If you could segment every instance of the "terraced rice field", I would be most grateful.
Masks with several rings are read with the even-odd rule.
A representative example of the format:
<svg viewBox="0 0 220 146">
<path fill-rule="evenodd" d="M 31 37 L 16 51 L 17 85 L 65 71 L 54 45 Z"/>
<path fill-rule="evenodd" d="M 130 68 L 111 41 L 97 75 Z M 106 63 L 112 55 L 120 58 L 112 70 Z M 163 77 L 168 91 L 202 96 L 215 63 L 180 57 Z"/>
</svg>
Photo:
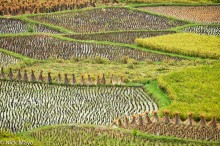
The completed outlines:
<svg viewBox="0 0 220 146">
<path fill-rule="evenodd" d="M 41 141 L 44 145 L 56 146 L 65 145 L 83 145 L 87 146 L 94 145 L 115 145 L 126 146 L 130 145 L 134 146 L 138 146 L 161 145 L 169 145 L 176 146 L 183 145 L 181 146 L 196 145 L 207 145 L 209 144 L 214 145 L 219 143 L 212 143 L 189 140 L 175 139 L 175 143 L 170 139 L 166 139 L 164 136 L 164 139 L 160 139 L 160 137 L 155 137 L 151 135 L 143 135 L 145 134 L 139 132 L 136 136 L 134 131 L 132 134 L 131 131 L 122 131 L 114 129 L 110 129 L 106 127 L 97 127 L 91 126 L 73 125 L 67 126 L 63 125 L 65 126 L 50 127 L 41 129 L 39 129 L 30 133 L 29 135 L 34 138 Z"/>
<path fill-rule="evenodd" d="M 41 15 L 29 17 L 34 20 L 36 20 L 42 22 L 50 23 L 55 25 L 63 27 L 70 30 L 78 33 L 99 32 L 118 30 L 139 30 L 143 29 L 150 30 L 159 30 L 168 29 L 172 27 L 180 26 L 186 24 L 185 22 L 179 21 L 174 21 L 170 19 L 153 15 L 139 11 L 135 10 L 131 10 L 124 8 L 104 8 L 106 9 L 96 8 L 98 9 L 86 10 L 88 11 L 71 12 L 56 14 Z"/>
<path fill-rule="evenodd" d="M 0 128 L 9 129 L 15 132 L 23 131 L 45 125 L 72 123 L 78 123 L 102 125 L 107 125 L 111 124 L 112 120 L 122 115 L 128 115 L 147 111 L 151 112 L 158 109 L 157 105 L 141 87 L 121 87 L 111 86 L 107 87 L 89 86 L 60 86 L 38 83 L 31 83 L 12 81 L 4 81 L 0 80 L 0 89 L 1 87 L 0 96 L 1 97 L 0 104 Z"/>
<path fill-rule="evenodd" d="M 11 33 L 15 34 L 18 33 L 35 32 L 52 33 L 59 33 L 59 31 L 47 27 L 39 24 L 34 25 L 18 19 L 2 18 L 0 18 L 0 34 L 4 34 Z"/>
<path fill-rule="evenodd" d="M 138 38 L 144 38 L 157 36 L 162 35 L 171 34 L 176 32 L 172 31 L 125 31 L 123 32 L 118 32 L 100 33 L 83 34 L 67 35 L 64 36 L 75 39 L 84 40 L 91 40 L 102 41 L 106 41 L 118 43 L 131 44 L 133 44 L 135 39 Z"/>
<path fill-rule="evenodd" d="M 220 26 L 194 26 L 186 28 L 185 28 L 182 30 L 188 32 L 192 33 L 196 33 L 208 35 L 213 35 L 220 36 Z"/>
<path fill-rule="evenodd" d="M 12 64 L 16 64 L 16 63 L 20 62 L 20 60 L 16 58 L 9 55 L 5 54 L 1 52 L 0 53 L 0 63 L 1 67 L 7 67 Z"/>
<path fill-rule="evenodd" d="M 51 57 L 56 58 L 61 58 L 67 60 L 75 57 L 78 58 L 93 58 L 98 57 L 105 58 L 111 60 L 119 60 L 123 57 L 127 56 L 134 59 L 138 60 L 142 60 L 161 61 L 169 59 L 177 60 L 183 60 L 177 57 L 172 57 L 165 55 L 160 55 L 140 50 L 122 46 L 107 45 L 103 45 L 95 43 L 76 42 L 68 41 L 64 41 L 59 39 L 44 35 L 35 35 L 37 36 L 7 37 L 0 37 L 0 47 L 29 57 L 31 58 L 43 60 Z"/>
<path fill-rule="evenodd" d="M 145 139 L 141 139 L 141 138 L 134 139 L 132 135 L 130 134 L 112 130 L 108 130 L 107 128 L 96 128 L 90 127 L 92 128 L 87 128 L 75 126 L 70 126 L 66 127 L 61 127 L 53 128 L 46 130 L 41 130 L 37 132 L 32 132 L 31 136 L 43 142 L 47 145 L 59 146 L 62 145 L 83 145 L 87 146 L 92 145 L 140 145 L 154 144 L 154 142 L 149 141 Z M 55 140 L 48 140 L 48 137 L 49 139 L 51 138 Z M 89 141 L 83 140 L 85 139 L 90 139 Z M 60 138 L 61 136 L 66 138 Z"/>
<path fill-rule="evenodd" d="M 220 22 L 220 6 L 158 6 L 154 7 L 144 7 L 140 9 L 152 12 L 157 13 L 168 16 L 176 17 L 176 18 L 194 22 L 204 23 L 206 24 L 215 23 L 219 24 Z"/>
<path fill-rule="evenodd" d="M 105 0 L 101 2 L 112 6 L 98 5 L 98 8 L 89 8 L 78 10 L 73 10 L 91 6 L 95 7 L 95 1 L 51 0 L 40 2 L 36 0 L 12 0 L 10 1 L 1 1 L 0 12 L 0 33 L 0 65 L 1 69 L 0 76 L 0 145 L 4 144 L 5 140 L 25 140 L 40 143 L 32 146 L 99 145 L 126 145 L 135 145 L 139 146 L 148 145 L 219 145 L 220 139 L 219 122 L 219 62 L 220 56 L 219 47 L 220 41 L 219 37 L 220 31 L 220 5 L 204 6 L 179 6 L 173 5 L 169 6 L 150 4 L 146 7 L 138 4 L 122 6 L 121 1 L 118 5 L 116 0 L 111 4 Z M 3 129 L 11 130 L 14 134 L 10 134 Z M 20 16 L 13 15 L 28 14 Z"/>
</svg>

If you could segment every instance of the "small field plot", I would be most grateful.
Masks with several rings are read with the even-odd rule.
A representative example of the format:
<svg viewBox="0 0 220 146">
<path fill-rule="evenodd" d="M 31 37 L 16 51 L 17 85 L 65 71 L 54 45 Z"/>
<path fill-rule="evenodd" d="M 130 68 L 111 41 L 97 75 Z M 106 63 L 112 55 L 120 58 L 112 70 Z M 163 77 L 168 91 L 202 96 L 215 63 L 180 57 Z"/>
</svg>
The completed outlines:
<svg viewBox="0 0 220 146">
<path fill-rule="evenodd" d="M 194 22 L 205 23 L 220 23 L 220 6 L 159 6 L 155 7 L 144 7 L 140 9 L 146 10 L 152 12 L 161 14 L 174 17 L 181 19 L 190 21 Z"/>
<path fill-rule="evenodd" d="M 176 34 L 173 34 L 162 36 L 155 37 L 151 38 L 141 39 L 136 39 L 136 43 L 144 47 L 147 47 L 156 50 L 166 51 L 168 52 L 182 54 L 184 55 L 197 57 L 208 58 L 219 59 L 220 57 L 220 37 L 214 36 L 201 35 L 197 34 L 189 33 L 180 33 Z"/>
<path fill-rule="evenodd" d="M 142 87 L 132 87 L 100 86 L 61 86 L 37 83 L 30 83 L 11 81 L 2 81 L 1 79 L 0 84 L 0 128 L 12 130 L 14 132 L 22 131 L 45 125 L 72 123 L 78 123 L 102 125 L 106 125 L 111 124 L 112 120 L 120 116 L 135 114 L 146 111 L 158 110 L 156 103 L 152 100 Z"/>
<path fill-rule="evenodd" d="M 189 32 L 202 34 L 209 35 L 213 35 L 220 36 L 220 25 L 218 26 L 194 26 L 186 28 L 183 29 L 183 31 Z"/>
<path fill-rule="evenodd" d="M 39 24 L 34 25 L 34 24 L 27 23 L 24 21 L 16 19 L 4 18 L 0 18 L 0 34 L 4 34 L 11 33 L 15 34 L 16 33 L 35 32 L 53 33 L 59 33 L 59 31 L 55 30 Z"/>
<path fill-rule="evenodd" d="M 158 36 L 163 35 L 175 33 L 174 31 L 128 31 L 124 32 L 116 32 L 100 33 L 84 34 L 66 35 L 64 36 L 69 37 L 74 39 L 85 40 L 91 40 L 104 41 L 108 41 L 118 43 L 122 43 L 133 44 L 135 39 L 138 38 L 142 38 Z"/>
<path fill-rule="evenodd" d="M 20 60 L 9 55 L 5 54 L 1 52 L 0 53 L 0 67 L 7 67 L 12 64 L 16 64 L 16 63 L 20 62 Z"/>
<path fill-rule="evenodd" d="M 99 127 L 90 125 L 64 125 L 62 126 L 53 126 L 43 127 L 32 131 L 28 133 L 28 136 L 32 137 L 42 142 L 42 145 L 58 146 L 62 145 L 66 145 L 70 146 L 74 145 L 93 146 L 107 145 L 116 146 L 137 146 L 160 145 L 170 145 L 174 146 L 183 145 L 199 145 L 204 144 L 206 145 L 219 144 L 218 142 L 202 141 L 196 141 L 194 140 L 165 137 L 155 136 L 144 133 L 138 131 L 138 135 L 135 135 L 135 131 L 119 129 L 117 128 L 115 129 L 102 126 Z M 24 132 L 24 135 L 27 135 L 26 132 Z"/>
<path fill-rule="evenodd" d="M 213 65 L 209 65 L 199 67 L 184 69 L 182 71 L 174 72 L 164 76 L 160 77 L 158 81 L 159 85 L 168 93 L 169 97 L 173 99 L 170 106 L 166 108 L 172 112 L 172 113 L 177 111 L 186 115 L 190 112 L 193 112 L 197 116 L 204 113 L 206 117 L 210 118 L 214 116 L 219 119 L 220 115 L 220 107 L 219 109 L 220 101 L 220 82 L 219 78 L 220 74 L 220 63 Z"/>
<path fill-rule="evenodd" d="M 134 59 L 139 60 L 143 60 L 160 61 L 169 59 L 178 60 L 182 60 L 182 58 L 174 57 L 170 57 L 170 56 L 153 53 L 148 52 L 141 50 L 131 48 L 122 46 L 106 45 L 95 43 L 77 42 L 71 41 L 67 41 L 59 39 L 44 35 L 36 35 L 34 36 L 0 37 L 0 47 L 29 57 L 31 58 L 43 60 L 51 57 L 54 58 L 61 58 L 66 60 L 73 58 L 96 58 L 94 57 L 106 58 L 110 60 L 119 60 L 123 57 L 127 56 Z"/>
<path fill-rule="evenodd" d="M 171 19 L 165 17 L 161 17 L 149 14 L 139 11 L 131 10 L 124 8 L 106 8 L 104 9 L 98 8 L 96 9 L 76 12 L 72 12 L 57 14 L 50 14 L 34 16 L 30 17 L 32 19 L 42 22 L 50 23 L 54 25 L 60 26 L 70 30 L 78 33 L 99 32 L 118 30 L 141 30 L 139 29 L 155 30 L 168 29 L 173 27 L 180 26 L 186 24 L 185 22 L 179 21 L 175 21 Z"/>
</svg>

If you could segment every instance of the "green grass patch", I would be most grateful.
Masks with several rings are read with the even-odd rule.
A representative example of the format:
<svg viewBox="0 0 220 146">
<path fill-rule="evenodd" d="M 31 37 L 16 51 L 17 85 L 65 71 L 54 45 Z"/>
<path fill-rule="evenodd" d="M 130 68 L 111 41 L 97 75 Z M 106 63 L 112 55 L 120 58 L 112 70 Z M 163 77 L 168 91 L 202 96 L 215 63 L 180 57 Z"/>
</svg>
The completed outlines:
<svg viewBox="0 0 220 146">
<path fill-rule="evenodd" d="M 220 44 L 220 37 L 214 36 L 209 36 L 196 34 L 190 33 L 180 33 L 176 34 L 172 34 L 168 35 L 142 39 L 143 38 L 136 39 L 135 41 L 138 45 L 156 50 L 166 51 L 171 53 L 175 53 L 196 57 L 208 58 L 219 59 L 220 57 L 220 48 L 219 50 Z"/>
<path fill-rule="evenodd" d="M 158 82 L 159 86 L 165 91 L 172 100 L 171 105 L 166 108 L 172 112 L 170 113 L 180 112 L 186 117 L 189 112 L 193 112 L 195 117 L 199 117 L 203 113 L 207 119 L 212 119 L 210 118 L 214 116 L 220 119 L 220 107 L 219 109 L 220 101 L 219 99 L 220 95 L 220 78 L 219 80 L 220 72 L 220 63 L 217 63 L 213 65 L 206 65 L 198 67 L 191 68 L 185 69 L 175 72 L 170 73 L 166 75 L 159 77 Z"/>
<path fill-rule="evenodd" d="M 12 133 L 8 131 L 0 130 L 0 145 L 3 146 L 13 145 L 14 146 L 39 146 L 41 145 L 39 141 L 38 143 L 38 141 L 33 139 L 34 138 L 28 137 L 20 136 Z"/>
<path fill-rule="evenodd" d="M 167 94 L 166 94 L 160 89 L 156 80 L 153 81 L 149 83 L 144 86 L 148 93 L 150 93 L 151 97 L 156 100 L 157 103 L 160 109 L 161 110 L 166 107 L 170 105 L 171 103 L 171 101 Z"/>
</svg>

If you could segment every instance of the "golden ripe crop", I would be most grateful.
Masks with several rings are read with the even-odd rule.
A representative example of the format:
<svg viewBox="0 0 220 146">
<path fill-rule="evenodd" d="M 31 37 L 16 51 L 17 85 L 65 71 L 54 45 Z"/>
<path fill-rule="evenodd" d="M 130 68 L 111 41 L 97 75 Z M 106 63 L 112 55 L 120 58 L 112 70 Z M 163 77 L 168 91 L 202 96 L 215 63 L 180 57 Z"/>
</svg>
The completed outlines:
<svg viewBox="0 0 220 146">
<path fill-rule="evenodd" d="M 220 107 L 219 109 L 220 102 L 219 98 L 220 94 L 220 82 L 219 78 L 220 74 L 220 65 L 219 63 L 212 65 L 206 65 L 194 68 L 189 68 L 185 69 L 175 72 L 170 73 L 161 77 L 159 77 L 158 82 L 159 86 L 163 88 L 167 92 L 169 97 L 172 98 L 171 106 L 165 107 L 173 113 L 176 111 L 180 112 L 186 115 L 190 112 L 193 112 L 195 117 L 197 117 L 201 114 L 205 114 L 207 118 L 211 119 L 212 116 L 220 117 Z"/>
<path fill-rule="evenodd" d="M 139 45 L 150 48 L 156 50 L 166 51 L 168 52 L 181 54 L 189 56 L 207 58 L 219 59 L 220 57 L 220 37 L 214 36 L 209 36 L 196 34 L 186 33 L 180 33 L 176 34 L 172 34 L 168 35 L 142 39 L 143 38 L 136 39 L 135 42 Z"/>
<path fill-rule="evenodd" d="M 72 0 L 0 0 L 0 15 L 17 15 L 24 14 L 49 13 L 58 11 L 71 10 L 78 8 L 82 8 L 90 6 L 95 6 L 95 2 L 93 1 L 82 0 L 78 1 Z"/>
</svg>

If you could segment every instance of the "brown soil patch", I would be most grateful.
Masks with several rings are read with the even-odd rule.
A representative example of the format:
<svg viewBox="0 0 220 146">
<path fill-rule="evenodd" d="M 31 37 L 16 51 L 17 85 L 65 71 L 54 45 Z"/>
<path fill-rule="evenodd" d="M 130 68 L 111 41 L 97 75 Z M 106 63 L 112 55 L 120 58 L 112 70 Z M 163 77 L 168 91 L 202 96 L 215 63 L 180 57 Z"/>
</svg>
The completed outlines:
<svg viewBox="0 0 220 146">
<path fill-rule="evenodd" d="M 206 23 L 220 23 L 220 6 L 159 6 L 157 7 L 145 7 L 141 8 L 141 9 L 165 15 L 175 17 L 181 19 L 195 22 Z"/>
</svg>

